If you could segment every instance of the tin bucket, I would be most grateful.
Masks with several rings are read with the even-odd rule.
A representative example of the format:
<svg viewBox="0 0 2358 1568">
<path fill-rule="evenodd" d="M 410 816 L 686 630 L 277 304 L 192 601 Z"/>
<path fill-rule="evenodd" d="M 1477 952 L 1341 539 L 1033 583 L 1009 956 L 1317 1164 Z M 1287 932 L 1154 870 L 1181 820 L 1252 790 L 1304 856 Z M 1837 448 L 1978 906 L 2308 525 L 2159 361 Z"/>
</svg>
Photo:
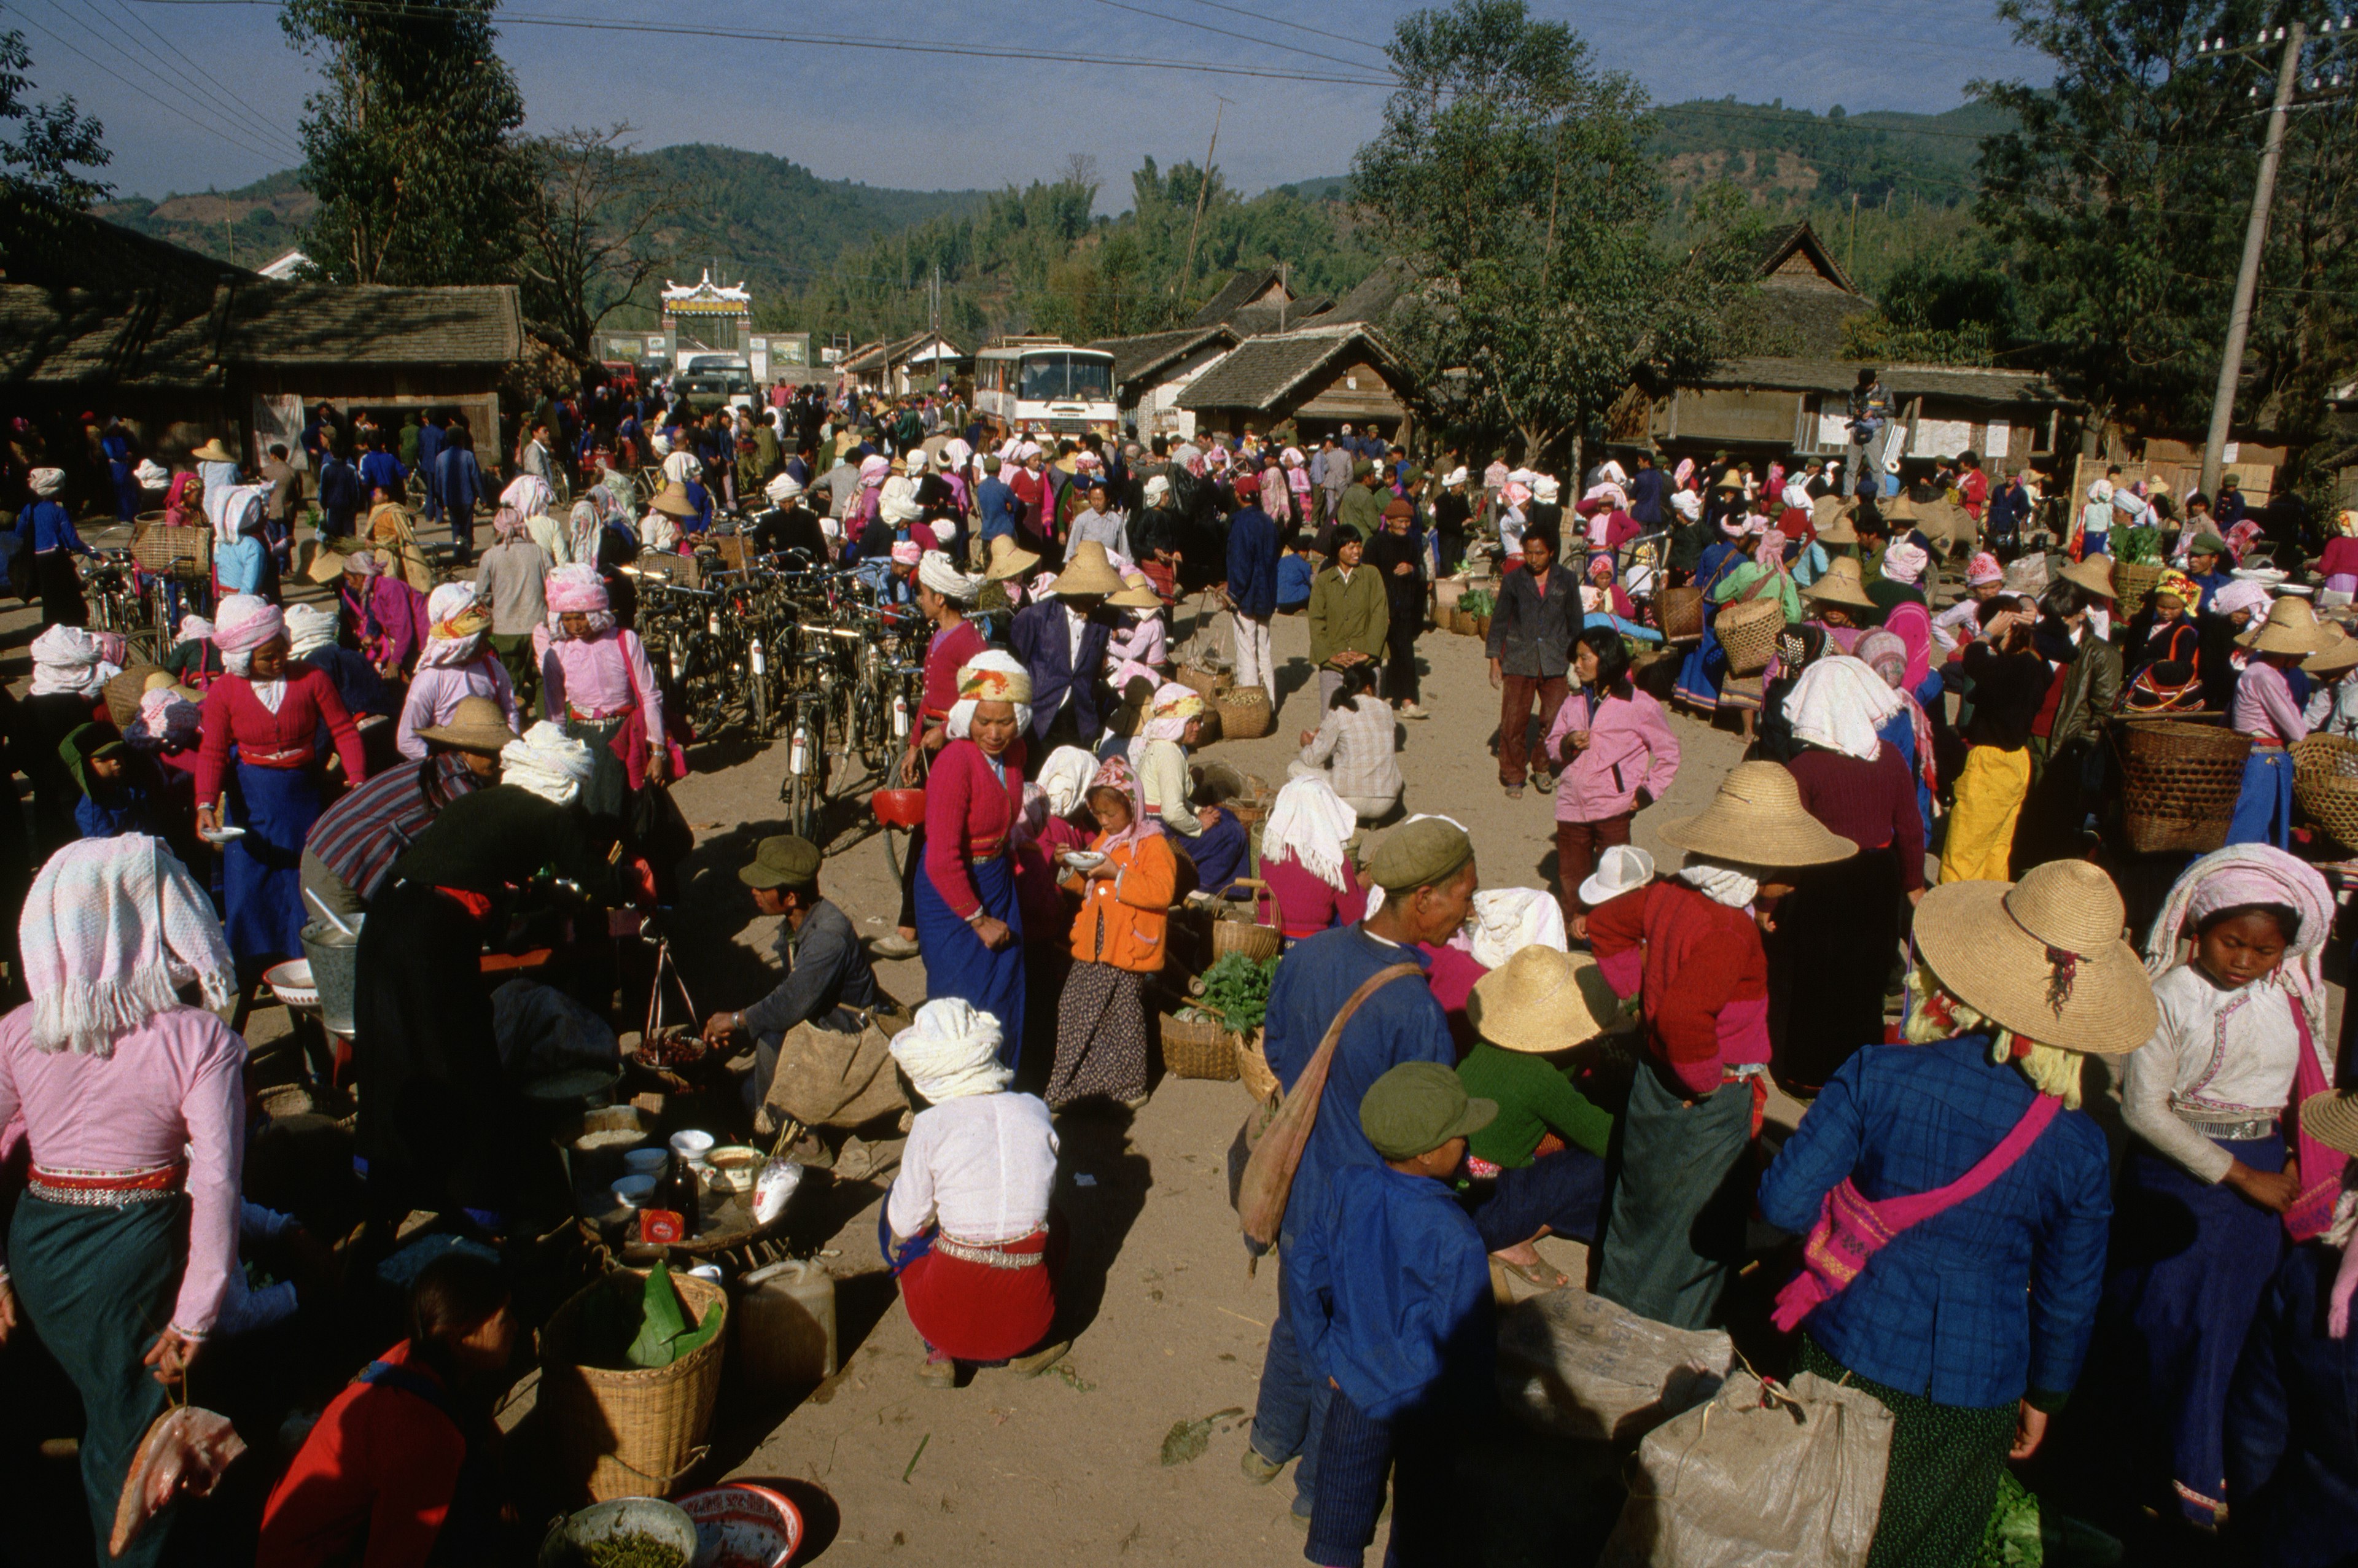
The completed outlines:
<svg viewBox="0 0 2358 1568">
<path fill-rule="evenodd" d="M 301 929 L 300 937 L 319 995 L 324 1026 L 330 1032 L 350 1036 L 354 1031 L 353 1014 L 357 966 L 357 931 L 349 936 L 324 921 L 311 921 Z M 364 915 L 347 916 L 358 927 Z"/>
</svg>

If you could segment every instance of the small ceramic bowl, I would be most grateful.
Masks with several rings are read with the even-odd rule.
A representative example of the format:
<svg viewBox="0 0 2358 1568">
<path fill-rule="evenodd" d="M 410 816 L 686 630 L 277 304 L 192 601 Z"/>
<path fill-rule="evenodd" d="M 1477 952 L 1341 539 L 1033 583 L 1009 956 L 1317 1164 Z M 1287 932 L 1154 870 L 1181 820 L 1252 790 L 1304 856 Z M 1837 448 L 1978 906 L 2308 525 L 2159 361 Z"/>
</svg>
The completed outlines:
<svg viewBox="0 0 2358 1568">
<path fill-rule="evenodd" d="M 247 828 L 232 826 L 200 831 L 200 837 L 208 842 L 219 846 L 225 845 L 247 835 Z"/>
<path fill-rule="evenodd" d="M 611 1189 L 612 1195 L 619 1204 L 634 1210 L 644 1207 L 648 1201 L 656 1184 L 656 1178 L 649 1174 L 631 1174 L 619 1179 L 612 1184 Z"/>
<path fill-rule="evenodd" d="M 1092 871 L 1103 864 L 1107 857 L 1103 852 L 1088 850 L 1073 850 L 1065 852 L 1065 860 L 1069 869 L 1084 872 Z"/>
<path fill-rule="evenodd" d="M 279 964 L 267 970 L 263 978 L 279 1000 L 289 1008 L 308 1010 L 320 1007 L 319 993 L 308 960 L 298 959 Z"/>
<path fill-rule="evenodd" d="M 668 1147 L 689 1161 L 691 1165 L 701 1167 L 708 1163 L 708 1158 L 716 1142 L 715 1135 L 700 1130 L 685 1130 L 670 1135 Z"/>
<path fill-rule="evenodd" d="M 669 1150 L 663 1148 L 637 1148 L 626 1152 L 622 1157 L 623 1169 L 631 1175 L 657 1176 L 665 1170 L 669 1159 Z"/>
</svg>

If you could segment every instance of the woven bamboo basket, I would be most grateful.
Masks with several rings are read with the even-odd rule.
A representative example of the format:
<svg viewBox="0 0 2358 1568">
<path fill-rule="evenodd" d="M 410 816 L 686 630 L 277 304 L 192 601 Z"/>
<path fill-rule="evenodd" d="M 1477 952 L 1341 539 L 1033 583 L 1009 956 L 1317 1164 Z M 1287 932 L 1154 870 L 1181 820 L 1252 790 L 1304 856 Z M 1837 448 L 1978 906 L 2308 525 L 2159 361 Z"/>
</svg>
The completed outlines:
<svg viewBox="0 0 2358 1568">
<path fill-rule="evenodd" d="M 1213 922 L 1211 946 L 1214 963 L 1233 951 L 1259 962 L 1278 957 L 1282 947 L 1282 935 L 1277 927 L 1237 919 L 1222 919 Z"/>
<path fill-rule="evenodd" d="M 142 665 L 123 671 L 104 683 L 103 693 L 110 716 L 118 730 L 126 731 L 138 716 L 147 676 L 157 672 L 159 665 Z"/>
<path fill-rule="evenodd" d="M 1274 724 L 1274 714 L 1265 687 L 1257 685 L 1249 687 L 1235 687 L 1220 692 L 1212 701 L 1218 717 L 1220 731 L 1224 739 L 1245 740 L 1260 738 L 1270 733 Z"/>
<path fill-rule="evenodd" d="M 2290 748 L 2296 768 L 2295 795 L 2299 810 L 2346 849 L 2358 849 L 2358 741 L 2325 734 L 2312 734 Z"/>
<path fill-rule="evenodd" d="M 1722 607 L 1714 623 L 1720 643 L 1727 654 L 1729 673 L 1747 676 L 1763 670 L 1774 654 L 1776 638 L 1785 623 L 1780 601 L 1775 597 L 1740 600 Z"/>
<path fill-rule="evenodd" d="M 1703 590 L 1690 586 L 1664 588 L 1659 600 L 1661 628 L 1666 638 L 1699 637 L 1703 630 Z"/>
<path fill-rule="evenodd" d="M 2131 852 L 2191 851 L 2203 854 L 2223 846 L 2242 784 L 2244 769 L 2251 749 L 2250 738 L 2222 729 L 2180 721 L 2131 722 L 2119 726 L 2118 745 L 2122 769 L 2121 799 L 2124 838 Z"/>
<path fill-rule="evenodd" d="M 1162 1053 L 1166 1072 L 1176 1077 L 1234 1081 L 1238 1075 L 1233 1035 L 1217 1022 L 1180 1019 L 1174 1014 L 1163 1014 L 1161 1019 Z"/>
<path fill-rule="evenodd" d="M 1174 678 L 1179 683 L 1186 686 L 1209 700 L 1214 697 L 1231 678 L 1224 672 L 1218 672 L 1182 664 L 1176 666 Z"/>
<path fill-rule="evenodd" d="M 2114 564 L 2114 582 L 2118 597 L 2116 617 L 2125 620 L 2143 609 L 2163 576 L 2166 568 L 2159 562 L 2124 563 L 2116 560 Z"/>
<path fill-rule="evenodd" d="M 1257 1103 L 1266 1103 L 1282 1093 L 1281 1082 L 1267 1063 L 1265 1054 L 1265 1030 L 1257 1028 L 1249 1038 L 1240 1034 L 1233 1036 L 1239 1078 Z"/>
<path fill-rule="evenodd" d="M 176 561 L 188 563 L 180 568 L 184 575 L 200 579 L 210 574 L 212 535 L 209 527 L 168 524 L 159 522 L 139 527 L 134 536 L 130 550 L 135 564 L 149 574 L 163 575 L 172 572 Z"/>
<path fill-rule="evenodd" d="M 683 1306 L 698 1325 L 709 1312 L 724 1314 L 721 1330 L 687 1357 L 665 1368 L 614 1369 L 579 1365 L 585 1311 L 598 1292 L 636 1292 L 646 1277 L 643 1271 L 619 1271 L 590 1284 L 558 1307 L 543 1332 L 543 1369 L 537 1399 L 547 1413 L 564 1482 L 595 1500 L 668 1494 L 702 1459 L 719 1385 L 727 1331 L 725 1292 L 719 1285 L 680 1271 L 670 1276 Z"/>
</svg>

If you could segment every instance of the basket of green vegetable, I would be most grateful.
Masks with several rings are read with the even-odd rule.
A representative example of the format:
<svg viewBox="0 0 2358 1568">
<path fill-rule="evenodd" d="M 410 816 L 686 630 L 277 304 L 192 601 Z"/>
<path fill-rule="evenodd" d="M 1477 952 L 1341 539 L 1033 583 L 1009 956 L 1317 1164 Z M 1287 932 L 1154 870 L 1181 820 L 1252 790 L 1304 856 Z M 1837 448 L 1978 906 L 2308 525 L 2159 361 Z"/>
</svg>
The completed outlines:
<svg viewBox="0 0 2358 1568">
<path fill-rule="evenodd" d="M 544 1540 L 536 1558 L 536 1568 L 686 1568 L 699 1549 L 695 1523 L 682 1509 L 657 1498 L 633 1497 L 594 1505 L 555 1524 Z"/>
<path fill-rule="evenodd" d="M 672 1490 L 702 1457 L 719 1385 L 728 1302 L 719 1285 L 657 1265 L 652 1274 L 619 1270 L 584 1288 L 558 1307 L 543 1332 L 543 1371 L 537 1400 L 549 1415 L 564 1481 L 598 1501 L 634 1496 L 661 1496 Z"/>
<path fill-rule="evenodd" d="M 1260 1028 L 1276 958 L 1256 959 L 1241 952 L 1228 952 L 1217 959 L 1191 989 L 1196 993 L 1193 1004 L 1160 1021 L 1165 1070 L 1176 1076 L 1233 1081 L 1239 1077 L 1236 1039 Z"/>
<path fill-rule="evenodd" d="M 1493 591 L 1486 589 L 1470 589 L 1460 597 L 1457 606 L 1457 625 L 1459 631 L 1481 638 L 1487 638 L 1490 619 L 1495 610 L 1496 599 Z"/>
<path fill-rule="evenodd" d="M 2144 607 L 2167 568 L 2161 558 L 2160 531 L 2153 525 L 2141 525 L 2115 531 L 2108 542 L 2114 559 L 2114 582 L 2118 596 L 2116 615 L 2124 619 L 2136 613 Z"/>
</svg>

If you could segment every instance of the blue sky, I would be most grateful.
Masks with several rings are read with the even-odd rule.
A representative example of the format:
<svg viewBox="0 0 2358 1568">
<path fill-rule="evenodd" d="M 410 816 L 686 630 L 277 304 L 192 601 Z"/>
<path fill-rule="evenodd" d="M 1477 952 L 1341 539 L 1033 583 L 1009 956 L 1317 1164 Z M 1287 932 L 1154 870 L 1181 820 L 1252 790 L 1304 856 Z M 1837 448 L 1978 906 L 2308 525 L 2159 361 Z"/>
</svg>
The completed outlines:
<svg viewBox="0 0 2358 1568">
<path fill-rule="evenodd" d="M 662 7 L 647 0 L 514 0 L 503 9 L 503 49 L 518 74 L 535 130 L 629 119 L 644 147 L 706 140 L 787 156 L 826 178 L 915 189 L 960 189 L 1053 177 L 1075 152 L 1094 156 L 1116 201 L 1141 157 L 1203 158 L 1218 96 L 1228 98 L 1217 162 L 1242 189 L 1342 171 L 1379 118 L 1382 87 L 1303 78 L 1368 78 L 1383 68 L 1379 47 L 1412 4 L 1361 0 L 866 0 L 855 6 Z M 107 176 L 124 195 L 232 188 L 295 163 L 294 132 L 315 72 L 283 42 L 274 4 L 215 0 L 0 0 L 0 27 L 22 27 L 35 57 L 36 97 L 70 93 L 103 121 L 115 162 Z M 1981 76 L 2045 80 L 2044 58 L 2019 49 L 1979 0 L 1696 0 L 1642 7 L 1614 0 L 1534 0 L 1533 12 L 1580 29 L 1606 65 L 1632 71 L 1660 102 L 1725 96 L 1803 106 L 1940 112 L 1963 102 L 1963 83 Z M 525 16 L 609 24 L 707 25 L 868 39 L 946 50 L 1031 51 L 1033 59 L 896 51 L 526 24 Z M 1226 75 L 1117 67 L 1111 57 L 1207 63 L 1266 75 Z"/>
</svg>

